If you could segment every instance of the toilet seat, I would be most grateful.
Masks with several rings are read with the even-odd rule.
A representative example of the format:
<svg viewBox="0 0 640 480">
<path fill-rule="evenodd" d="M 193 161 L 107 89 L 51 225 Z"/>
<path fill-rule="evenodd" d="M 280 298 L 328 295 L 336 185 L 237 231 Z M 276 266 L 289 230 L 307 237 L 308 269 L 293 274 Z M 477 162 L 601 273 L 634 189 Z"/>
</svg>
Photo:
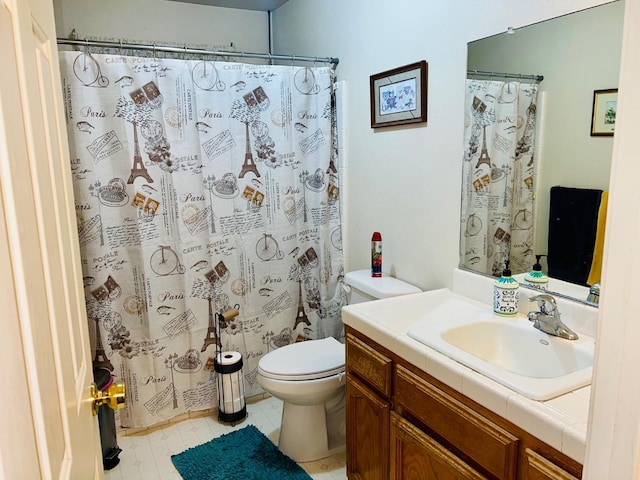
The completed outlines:
<svg viewBox="0 0 640 480">
<path fill-rule="evenodd" d="M 265 377 L 277 380 L 290 381 L 297 381 L 319 379 L 345 372 L 345 346 L 332 337 L 319 340 L 313 340 L 291 344 L 273 351 L 264 356 L 259 362 L 258 373 Z"/>
</svg>

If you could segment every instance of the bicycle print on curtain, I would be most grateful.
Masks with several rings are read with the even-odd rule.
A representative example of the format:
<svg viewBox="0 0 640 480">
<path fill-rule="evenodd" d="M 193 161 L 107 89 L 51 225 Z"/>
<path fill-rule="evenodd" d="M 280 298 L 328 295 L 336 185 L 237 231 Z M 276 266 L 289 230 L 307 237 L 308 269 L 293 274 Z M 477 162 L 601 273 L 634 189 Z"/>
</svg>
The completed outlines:
<svg viewBox="0 0 640 480">
<path fill-rule="evenodd" d="M 343 335 L 339 311 L 344 302 L 339 286 L 343 275 L 333 70 L 329 68 L 251 65 L 203 60 L 161 59 L 81 52 L 60 52 L 61 66 L 88 318 L 96 339 L 94 366 L 107 367 L 127 388 L 127 402 L 119 418 L 123 427 L 145 427 L 189 411 L 216 408 L 217 396 L 212 365 L 216 350 L 241 352 L 246 396 L 261 392 L 256 380 L 258 360 L 271 350 L 297 341 Z M 221 320 L 219 333 L 215 328 L 216 317 L 235 308 L 240 314 Z"/>
<path fill-rule="evenodd" d="M 463 177 L 460 249 L 461 266 L 483 273 L 500 276 L 505 266 L 505 260 L 510 259 L 510 268 L 514 274 L 528 271 L 531 267 L 533 254 L 532 248 L 534 236 L 533 227 L 534 150 L 536 115 L 537 85 L 514 82 L 467 80 L 466 84 Z"/>
</svg>

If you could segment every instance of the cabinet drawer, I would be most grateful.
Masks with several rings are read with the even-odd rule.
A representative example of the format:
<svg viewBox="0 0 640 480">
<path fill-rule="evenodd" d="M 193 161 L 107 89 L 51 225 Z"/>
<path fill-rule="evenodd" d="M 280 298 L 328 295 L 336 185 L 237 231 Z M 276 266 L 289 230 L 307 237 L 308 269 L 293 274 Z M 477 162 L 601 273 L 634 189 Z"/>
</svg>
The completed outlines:
<svg viewBox="0 0 640 480">
<path fill-rule="evenodd" d="M 508 479 L 515 478 L 517 455 L 518 438 L 465 405 L 447 393 L 432 385 L 402 366 L 396 368 L 396 387 L 394 401 L 396 407 L 409 413 L 450 445 L 459 453 L 470 459 L 489 473 L 499 479 Z"/>
<path fill-rule="evenodd" d="M 487 478 L 478 472 L 429 436 L 407 421 L 392 412 L 391 417 L 391 455 L 390 480 L 444 479 L 467 480 L 487 480 Z"/>
<path fill-rule="evenodd" d="M 532 450 L 527 448 L 525 451 L 524 459 L 522 469 L 522 480 L 578 480 L 577 478 L 551 461 L 545 458 Z"/>
<path fill-rule="evenodd" d="M 346 336 L 346 361 L 347 369 L 360 377 L 386 397 L 391 397 L 392 360 L 374 349 L 353 335 L 348 333 Z"/>
</svg>

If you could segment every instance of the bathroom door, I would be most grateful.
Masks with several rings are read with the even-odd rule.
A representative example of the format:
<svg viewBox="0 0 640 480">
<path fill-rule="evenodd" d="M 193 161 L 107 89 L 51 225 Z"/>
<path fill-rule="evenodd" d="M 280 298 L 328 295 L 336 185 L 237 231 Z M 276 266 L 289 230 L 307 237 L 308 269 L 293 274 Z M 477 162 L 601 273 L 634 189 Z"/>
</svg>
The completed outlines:
<svg viewBox="0 0 640 480">
<path fill-rule="evenodd" d="M 93 378 L 90 346 L 85 307 L 60 80 L 52 1 L 48 0 L 0 0 L 0 198 L 0 376 L 2 388 L 0 415 L 0 479 L 99 479 L 103 477 L 100 442 L 97 418 L 92 415 L 90 388 Z"/>
</svg>

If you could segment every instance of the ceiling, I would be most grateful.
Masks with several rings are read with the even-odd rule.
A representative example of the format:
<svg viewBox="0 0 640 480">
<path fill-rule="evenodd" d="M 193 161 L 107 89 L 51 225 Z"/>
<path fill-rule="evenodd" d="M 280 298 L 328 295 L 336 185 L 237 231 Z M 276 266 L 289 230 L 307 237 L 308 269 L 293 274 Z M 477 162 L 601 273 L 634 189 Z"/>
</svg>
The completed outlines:
<svg viewBox="0 0 640 480">
<path fill-rule="evenodd" d="M 198 4 L 212 6 L 249 10 L 268 11 L 274 11 L 289 0 L 172 0 L 177 2 Z"/>
</svg>

